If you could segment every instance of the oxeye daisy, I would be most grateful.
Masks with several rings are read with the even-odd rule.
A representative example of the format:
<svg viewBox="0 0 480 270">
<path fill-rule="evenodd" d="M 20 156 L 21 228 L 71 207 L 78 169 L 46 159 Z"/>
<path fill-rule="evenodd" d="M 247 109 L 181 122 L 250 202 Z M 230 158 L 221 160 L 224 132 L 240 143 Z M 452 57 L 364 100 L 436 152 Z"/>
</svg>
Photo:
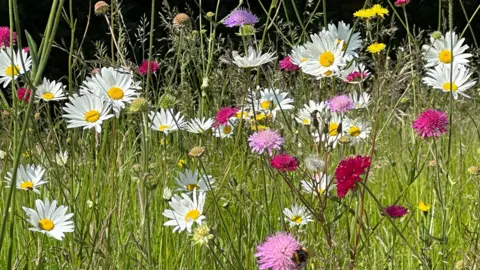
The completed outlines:
<svg viewBox="0 0 480 270">
<path fill-rule="evenodd" d="M 307 193 L 314 194 L 319 193 L 317 194 L 322 194 L 326 191 L 330 184 L 330 176 L 320 172 L 313 175 L 314 176 L 310 179 L 301 181 L 302 190 Z"/>
<path fill-rule="evenodd" d="M 459 40 L 457 34 L 453 32 L 447 32 L 445 35 L 437 39 L 433 36 L 430 38 L 431 44 L 423 45 L 424 57 L 427 62 L 426 67 L 431 67 L 439 65 L 445 65 L 450 66 L 452 62 L 459 65 L 468 65 L 469 61 L 468 59 L 473 55 L 465 52 L 469 47 L 468 45 L 463 45 L 465 39 L 463 38 Z"/>
<path fill-rule="evenodd" d="M 67 98 L 63 92 L 64 87 L 62 83 L 61 82 L 51 81 L 45 78 L 43 78 L 43 82 L 39 85 L 37 87 L 36 96 L 40 101 L 40 99 L 48 102 L 49 101 L 53 101 L 62 100 Z"/>
<path fill-rule="evenodd" d="M 233 51 L 232 54 L 234 60 L 233 61 L 234 64 L 241 68 L 246 68 L 257 67 L 267 63 L 269 63 L 276 59 L 276 57 L 274 57 L 274 53 L 269 53 L 263 54 L 255 49 L 251 46 L 249 46 L 248 49 L 247 53 L 243 57 L 239 55 L 237 51 Z"/>
<path fill-rule="evenodd" d="M 291 209 L 287 208 L 286 207 L 283 211 L 284 216 L 285 214 L 285 220 L 289 223 L 290 227 L 297 226 L 305 225 L 309 222 L 313 221 L 305 206 L 295 204 L 291 206 Z"/>
<path fill-rule="evenodd" d="M 300 45 L 293 46 L 291 52 L 289 56 L 292 63 L 298 66 L 307 60 L 308 52 L 306 48 L 304 46 Z"/>
<path fill-rule="evenodd" d="M 292 99 L 287 97 L 289 93 L 282 92 L 278 89 L 265 89 L 260 91 L 260 98 L 257 100 L 253 100 L 255 99 L 254 94 L 251 94 L 249 98 L 250 99 L 249 106 L 253 103 L 255 107 L 254 110 L 265 114 L 266 115 L 271 115 L 273 119 L 278 112 L 290 110 L 295 107 L 291 104 L 295 101 Z"/>
<path fill-rule="evenodd" d="M 357 84 L 362 82 L 367 79 L 370 75 L 370 73 L 362 63 L 358 64 L 354 61 L 351 65 L 341 71 L 339 77 L 345 81 L 347 83 L 353 84 Z"/>
<path fill-rule="evenodd" d="M 443 134 L 444 134 L 448 131 L 447 129 L 449 122 L 446 113 L 437 110 L 429 109 L 419 115 L 415 121 L 413 122 L 412 127 L 418 135 L 426 139 L 432 137 L 436 138 Z"/>
<path fill-rule="evenodd" d="M 295 255 L 298 251 L 302 250 L 302 247 L 298 240 L 295 239 L 290 233 L 284 232 L 279 232 L 275 234 L 268 236 L 264 242 L 257 246 L 257 251 L 254 256 L 258 258 L 259 269 L 262 270 L 266 269 L 277 270 L 294 270 L 301 269 L 304 265 L 298 265 L 294 260 Z"/>
<path fill-rule="evenodd" d="M 66 103 L 63 109 L 66 113 L 62 115 L 65 119 L 66 117 L 68 123 L 67 128 L 73 128 L 82 127 L 85 129 L 89 129 L 94 128 L 99 134 L 101 131 L 101 126 L 104 121 L 114 116 L 109 114 L 110 106 L 105 103 L 102 98 L 93 95 L 89 95 L 79 96 L 75 94 L 69 98 L 69 103 Z"/>
<path fill-rule="evenodd" d="M 368 123 L 364 122 L 363 122 L 359 119 L 355 119 L 353 120 L 349 119 L 345 119 L 344 124 L 343 130 L 346 135 L 350 137 L 350 145 L 354 145 L 358 143 L 363 140 L 368 138 L 371 129 Z"/>
<path fill-rule="evenodd" d="M 230 121 L 224 124 L 220 124 L 213 127 L 212 126 L 213 131 L 213 135 L 216 137 L 223 138 L 227 138 L 231 137 L 234 133 L 234 126 L 236 122 L 237 121 L 231 120 Z"/>
<path fill-rule="evenodd" d="M 117 70 L 112 67 L 107 68 L 103 67 L 101 71 L 89 77 L 84 81 L 80 91 L 83 94 L 92 94 L 107 100 L 112 106 L 115 116 L 119 117 L 120 113 L 125 107 L 126 103 L 130 103 L 140 94 L 136 91 L 140 90 L 139 83 L 134 82 L 132 74 L 121 70 Z"/>
<path fill-rule="evenodd" d="M 194 188 L 191 198 L 185 194 L 181 194 L 181 197 L 174 195 L 169 202 L 170 207 L 174 210 L 168 209 L 164 210 L 163 215 L 164 216 L 170 219 L 170 220 L 164 223 L 164 226 L 174 226 L 173 232 L 181 232 L 187 230 L 190 234 L 192 231 L 192 227 L 194 223 L 201 225 L 205 217 L 203 214 L 203 210 L 206 196 L 204 192 L 198 192 Z"/>
<path fill-rule="evenodd" d="M 322 102 L 318 103 L 314 101 L 310 100 L 308 104 L 304 104 L 304 108 L 301 109 L 297 114 L 295 118 L 298 123 L 304 125 L 304 126 L 309 125 L 311 124 L 312 120 L 312 114 L 317 113 L 323 114 L 326 113 L 327 104 L 326 102 Z"/>
<path fill-rule="evenodd" d="M 259 20 L 257 16 L 243 8 L 238 8 L 240 9 L 233 10 L 224 21 L 223 24 L 228 27 L 232 28 L 232 27 L 248 25 L 252 25 L 257 24 Z"/>
<path fill-rule="evenodd" d="M 337 43 L 342 43 L 342 50 L 348 55 L 356 55 L 355 50 L 359 49 L 362 45 L 362 41 L 360 33 L 355 32 L 351 29 L 349 24 L 345 24 L 342 20 L 337 25 L 333 24 L 328 24 L 328 31 L 337 41 Z"/>
<path fill-rule="evenodd" d="M 371 97 L 368 93 L 364 92 L 362 93 L 354 91 L 350 96 L 354 103 L 355 107 L 355 109 L 360 109 L 368 107 L 368 106 L 371 102 Z"/>
<path fill-rule="evenodd" d="M 213 124 L 214 124 L 214 120 L 211 118 L 195 118 L 186 123 L 185 130 L 191 133 L 204 133 L 209 130 L 210 130 Z"/>
<path fill-rule="evenodd" d="M 458 94 L 469 98 L 464 92 L 471 88 L 476 84 L 476 80 L 471 80 L 472 73 L 465 66 L 457 65 L 453 65 L 453 72 L 449 65 L 439 65 L 432 69 L 429 69 L 426 75 L 422 80 L 422 82 L 436 89 L 442 90 L 442 91 L 447 93 L 452 92 L 454 98 L 458 100 Z"/>
<path fill-rule="evenodd" d="M 17 80 L 18 76 L 25 73 L 29 71 L 32 63 L 31 57 L 27 53 L 22 50 L 13 51 L 13 58 L 11 58 L 11 50 L 7 48 L 4 50 L 0 50 L 0 84 L 3 83 L 3 87 L 5 88 L 9 85 L 12 80 Z"/>
<path fill-rule="evenodd" d="M 261 154 L 265 151 L 267 151 L 269 155 L 272 155 L 273 150 L 275 149 L 279 150 L 284 141 L 284 140 L 276 131 L 270 130 L 265 130 L 256 132 L 248 138 L 249 145 L 253 153 Z"/>
<path fill-rule="evenodd" d="M 386 48 L 386 45 L 383 43 L 373 42 L 375 43 L 373 43 L 367 47 L 367 51 L 373 54 L 376 54 L 382 51 Z"/>
<path fill-rule="evenodd" d="M 43 200 L 35 200 L 36 209 L 32 209 L 24 207 L 22 207 L 26 213 L 29 218 L 26 222 L 30 223 L 33 227 L 28 230 L 33 231 L 39 232 L 45 234 L 49 237 L 52 237 L 58 240 L 62 240 L 65 233 L 74 231 L 74 225 L 71 219 L 74 214 L 72 213 L 66 214 L 68 210 L 68 207 L 61 205 L 57 207 L 57 203 L 56 199 L 51 202 L 46 198 Z"/>
<path fill-rule="evenodd" d="M 324 129 L 324 133 L 322 135 L 322 141 L 326 142 L 327 145 L 333 147 L 331 148 L 335 148 L 337 144 L 340 137 L 342 136 L 342 132 L 344 124 L 345 118 L 340 117 L 340 115 L 333 113 L 326 123 L 326 125 Z"/>
<path fill-rule="evenodd" d="M 15 184 L 17 189 L 23 190 L 32 191 L 38 194 L 40 194 L 38 187 L 46 183 L 42 178 L 46 170 L 41 167 L 42 166 L 37 166 L 29 164 L 28 166 L 19 165 L 17 171 Z M 5 182 L 7 188 L 11 187 L 13 180 L 13 172 L 12 170 L 7 173 Z"/>
<path fill-rule="evenodd" d="M 345 65 L 343 57 L 343 41 L 338 42 L 331 34 L 325 31 L 323 31 L 317 35 L 312 35 L 311 38 L 312 42 L 309 42 L 304 45 L 308 52 L 306 56 L 307 60 L 300 64 L 302 71 L 310 75 L 318 77 L 327 77 L 339 72 L 340 68 Z"/>
<path fill-rule="evenodd" d="M 163 132 L 165 135 L 173 131 L 181 130 L 186 126 L 186 122 L 184 121 L 184 117 L 179 112 L 175 115 L 173 115 L 173 111 L 169 109 L 167 110 L 162 109 L 158 112 L 150 112 L 149 117 L 151 124 L 151 128 L 158 131 Z"/>
<path fill-rule="evenodd" d="M 199 174 L 198 170 L 192 171 L 186 168 L 185 173 L 179 172 L 177 177 L 175 179 L 176 183 L 180 186 L 175 190 L 180 191 L 184 191 L 188 194 L 191 194 L 195 189 L 199 192 L 204 192 L 208 191 L 213 188 L 214 178 L 210 175 Z"/>
</svg>

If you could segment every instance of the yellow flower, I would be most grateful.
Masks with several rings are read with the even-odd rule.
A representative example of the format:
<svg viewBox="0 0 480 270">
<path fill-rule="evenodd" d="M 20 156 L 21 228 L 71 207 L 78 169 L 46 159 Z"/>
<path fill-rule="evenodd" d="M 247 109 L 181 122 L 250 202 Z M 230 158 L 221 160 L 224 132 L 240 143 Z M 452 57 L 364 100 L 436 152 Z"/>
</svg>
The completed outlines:
<svg viewBox="0 0 480 270">
<path fill-rule="evenodd" d="M 251 125 L 251 130 L 256 131 L 261 131 L 269 129 L 267 126 L 263 125 L 258 125 L 260 124 L 255 125 L 253 122 Z"/>
<path fill-rule="evenodd" d="M 183 167 L 186 163 L 187 162 L 183 159 L 181 159 L 177 162 L 177 166 L 179 167 Z"/>
<path fill-rule="evenodd" d="M 467 171 L 468 173 L 472 175 L 476 175 L 480 174 L 480 167 L 476 166 L 472 166 L 468 168 Z"/>
<path fill-rule="evenodd" d="M 377 4 L 370 9 L 374 12 L 374 14 L 382 18 L 384 18 L 384 15 L 388 15 L 389 13 L 388 9 L 382 7 L 381 5 Z"/>
<path fill-rule="evenodd" d="M 359 10 L 354 13 L 354 17 L 356 17 L 364 19 L 369 19 L 373 18 L 376 14 L 375 13 L 372 9 L 362 9 L 360 10 Z"/>
<path fill-rule="evenodd" d="M 430 210 L 431 206 L 427 204 L 422 201 L 420 201 L 418 205 L 418 209 L 423 212 L 426 213 Z"/>
<path fill-rule="evenodd" d="M 382 51 L 386 48 L 386 45 L 383 43 L 378 43 L 376 42 L 368 46 L 367 51 L 374 54 L 378 53 Z"/>
</svg>

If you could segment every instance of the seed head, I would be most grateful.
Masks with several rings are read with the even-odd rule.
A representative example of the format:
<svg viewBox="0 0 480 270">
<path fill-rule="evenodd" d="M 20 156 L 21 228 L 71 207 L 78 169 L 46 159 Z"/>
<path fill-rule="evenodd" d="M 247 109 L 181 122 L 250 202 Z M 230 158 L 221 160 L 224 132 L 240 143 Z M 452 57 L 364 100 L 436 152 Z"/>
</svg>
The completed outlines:
<svg viewBox="0 0 480 270">
<path fill-rule="evenodd" d="M 100 15 L 104 14 L 108 11 L 109 5 L 104 1 L 98 1 L 94 6 L 94 11 L 96 15 Z"/>
</svg>

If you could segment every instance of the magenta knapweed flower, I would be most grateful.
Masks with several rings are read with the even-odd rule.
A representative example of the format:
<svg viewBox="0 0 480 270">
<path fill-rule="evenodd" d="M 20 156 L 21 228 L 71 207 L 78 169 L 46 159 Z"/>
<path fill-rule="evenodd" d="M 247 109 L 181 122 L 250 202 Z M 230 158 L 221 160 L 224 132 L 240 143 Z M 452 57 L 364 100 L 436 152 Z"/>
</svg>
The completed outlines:
<svg viewBox="0 0 480 270">
<path fill-rule="evenodd" d="M 390 206 L 389 206 L 384 209 L 386 214 L 392 218 L 399 218 L 404 216 L 408 214 L 408 209 L 402 206 L 398 205 L 392 205 Z"/>
<path fill-rule="evenodd" d="M 293 63 L 292 64 L 291 58 L 290 56 L 286 56 L 283 60 L 279 61 L 279 68 L 280 70 L 291 71 L 295 71 L 299 69 L 299 66 Z"/>
<path fill-rule="evenodd" d="M 432 137 L 436 138 L 443 134 L 447 132 L 447 127 L 449 123 L 448 119 L 445 112 L 440 111 L 431 109 L 429 109 L 424 112 L 420 114 L 414 122 L 413 121 L 412 127 L 418 135 L 426 139 Z"/>
<path fill-rule="evenodd" d="M 10 47 L 10 28 L 5 26 L 0 26 L 0 47 Z M 17 37 L 16 33 L 14 31 L 12 35 L 13 39 L 13 45 L 16 43 Z"/>
<path fill-rule="evenodd" d="M 144 60 L 138 69 L 138 72 L 143 76 L 147 75 L 149 73 L 155 73 L 158 69 L 159 65 L 158 62 L 154 61 L 150 61 L 150 70 L 148 67 L 149 62 L 148 60 Z"/>
<path fill-rule="evenodd" d="M 231 28 L 232 27 L 247 25 L 253 25 L 259 22 L 258 17 L 253 14 L 245 9 L 241 8 L 240 8 L 231 12 L 231 14 L 225 19 L 224 24 L 226 26 Z"/>
<path fill-rule="evenodd" d="M 280 149 L 280 146 L 283 144 L 284 140 L 276 131 L 270 130 L 262 130 L 264 131 L 255 132 L 254 134 L 250 135 L 248 139 L 249 145 L 253 153 L 262 154 L 264 151 L 268 151 L 269 155 L 273 155 L 272 154 L 273 149 Z"/>
<path fill-rule="evenodd" d="M 21 101 L 28 103 L 30 98 L 31 92 L 31 90 L 29 89 L 23 88 L 19 88 L 17 91 L 17 98 Z"/>
<path fill-rule="evenodd" d="M 276 169 L 282 171 L 294 171 L 297 169 L 298 163 L 297 159 L 293 156 L 286 154 L 280 154 L 273 157 L 270 162 L 271 166 Z"/>
<path fill-rule="evenodd" d="M 360 175 L 364 174 L 371 164 L 371 157 L 359 155 L 355 157 L 348 157 L 341 161 L 337 167 L 335 172 L 337 195 L 340 198 L 344 197 L 348 192 L 353 189 L 356 183 L 361 181 Z"/>
<path fill-rule="evenodd" d="M 237 108 L 229 107 L 223 107 L 225 108 L 221 108 L 217 113 L 215 118 L 216 120 L 215 124 L 214 122 L 214 127 L 225 124 L 229 121 L 229 119 L 235 115 L 239 110 Z"/>
<path fill-rule="evenodd" d="M 30 48 L 28 47 L 24 47 L 23 50 L 23 52 L 28 53 L 30 52 Z"/>
<path fill-rule="evenodd" d="M 278 270 L 296 270 L 300 268 L 293 259 L 296 252 L 302 248 L 301 244 L 290 234 L 286 232 L 278 232 L 275 234 L 267 237 L 265 241 L 257 247 L 257 251 L 254 256 L 258 258 L 259 269 L 261 270 L 265 269 Z"/>
<path fill-rule="evenodd" d="M 396 0 L 394 3 L 395 6 L 402 6 L 406 5 L 411 1 L 409 0 Z"/>
<path fill-rule="evenodd" d="M 350 110 L 354 108 L 356 106 L 355 105 L 352 99 L 347 95 L 338 95 L 328 100 L 328 104 L 331 112 L 338 112 L 342 113 Z"/>
<path fill-rule="evenodd" d="M 360 82 L 364 80 L 364 79 L 368 77 L 369 73 L 364 71 L 364 72 L 355 71 L 347 75 L 345 80 L 347 83 L 356 82 Z"/>
</svg>

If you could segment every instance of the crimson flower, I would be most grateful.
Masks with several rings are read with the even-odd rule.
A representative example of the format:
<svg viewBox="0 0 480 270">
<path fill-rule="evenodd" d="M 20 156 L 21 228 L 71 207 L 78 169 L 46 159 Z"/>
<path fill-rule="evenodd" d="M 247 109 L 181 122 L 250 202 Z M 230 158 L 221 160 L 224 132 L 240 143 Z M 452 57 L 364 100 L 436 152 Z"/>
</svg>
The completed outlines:
<svg viewBox="0 0 480 270">
<path fill-rule="evenodd" d="M 368 156 L 363 156 L 359 155 L 355 157 L 348 157 L 341 161 L 337 167 L 335 173 L 337 193 L 338 197 L 341 198 L 345 196 L 348 192 L 353 189 L 356 183 L 361 181 L 360 175 L 364 174 L 371 164 L 371 158 Z"/>
</svg>

